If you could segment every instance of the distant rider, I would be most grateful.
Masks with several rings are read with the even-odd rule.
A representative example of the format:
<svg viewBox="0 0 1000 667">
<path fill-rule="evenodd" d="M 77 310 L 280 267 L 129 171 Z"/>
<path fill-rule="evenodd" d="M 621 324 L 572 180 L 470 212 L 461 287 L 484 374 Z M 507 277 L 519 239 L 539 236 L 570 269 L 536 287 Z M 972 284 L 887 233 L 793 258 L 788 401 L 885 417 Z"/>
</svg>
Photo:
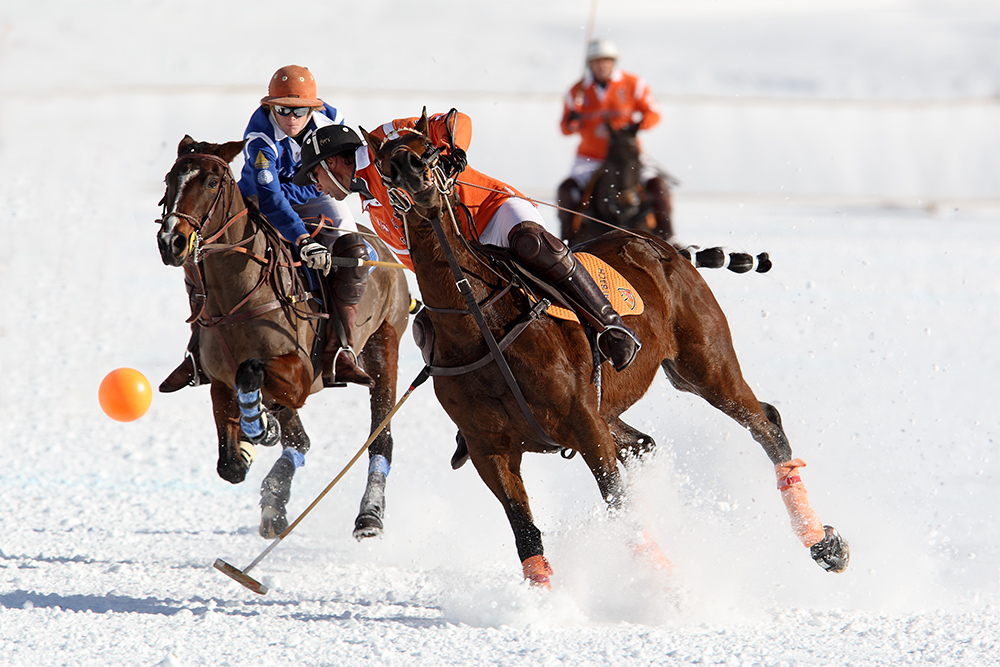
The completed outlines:
<svg viewBox="0 0 1000 667">
<path fill-rule="evenodd" d="M 559 217 L 564 229 L 569 226 L 590 180 L 607 156 L 609 141 L 606 120 L 615 130 L 638 121 L 640 130 L 647 130 L 658 124 L 661 117 L 651 90 L 642 78 L 617 68 L 618 51 L 614 43 L 609 40 L 600 39 L 590 42 L 587 52 L 587 72 L 583 79 L 574 84 L 564 98 L 564 110 L 560 126 L 564 135 L 580 134 L 581 139 L 569 177 L 559 185 L 557 197 L 560 208 Z M 672 235 L 670 194 L 667 182 L 662 173 L 643 156 L 640 179 L 652 201 L 658 229 L 668 238 Z"/>
</svg>

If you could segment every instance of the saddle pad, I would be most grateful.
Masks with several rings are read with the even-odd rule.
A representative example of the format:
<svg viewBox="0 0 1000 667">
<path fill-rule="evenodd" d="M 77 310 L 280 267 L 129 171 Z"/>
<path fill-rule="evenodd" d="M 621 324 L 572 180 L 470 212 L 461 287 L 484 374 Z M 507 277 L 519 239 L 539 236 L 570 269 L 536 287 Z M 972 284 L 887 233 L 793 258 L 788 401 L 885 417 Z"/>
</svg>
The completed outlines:
<svg viewBox="0 0 1000 667">
<path fill-rule="evenodd" d="M 574 253 L 584 267 L 588 271 L 614 308 L 621 315 L 637 315 L 642 313 L 645 308 L 641 297 L 627 280 L 617 271 L 601 259 L 588 253 L 579 252 Z M 546 310 L 547 314 L 557 318 L 578 321 L 576 314 L 567 309 L 553 305 Z"/>
</svg>

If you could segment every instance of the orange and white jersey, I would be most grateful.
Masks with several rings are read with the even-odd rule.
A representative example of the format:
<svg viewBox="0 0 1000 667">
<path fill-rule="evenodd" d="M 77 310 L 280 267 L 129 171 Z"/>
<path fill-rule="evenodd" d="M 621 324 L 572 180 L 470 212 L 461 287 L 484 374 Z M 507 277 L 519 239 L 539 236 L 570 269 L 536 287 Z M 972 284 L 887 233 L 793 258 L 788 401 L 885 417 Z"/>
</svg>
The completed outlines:
<svg viewBox="0 0 1000 667">
<path fill-rule="evenodd" d="M 660 112 L 650 89 L 642 78 L 615 68 L 606 86 L 602 87 L 597 84 L 589 70 L 584 78 L 573 86 L 564 98 L 564 109 L 561 125 L 562 132 L 567 135 L 578 133 L 582 136 L 577 155 L 603 161 L 607 154 L 609 140 L 605 120 L 609 121 L 612 127 L 616 129 L 638 120 L 642 130 L 654 127 L 660 120 Z M 570 118 L 572 112 L 578 114 L 579 118 Z"/>
<path fill-rule="evenodd" d="M 356 177 L 363 181 L 370 195 L 362 194 L 362 208 L 369 216 L 375 231 L 405 265 L 412 269 L 403 223 L 395 214 L 389 199 L 388 189 L 383 183 L 380 175 L 373 162 L 374 154 L 366 145 L 358 148 Z M 456 188 L 458 197 L 472 215 L 477 235 L 481 234 L 497 212 L 501 205 L 511 197 L 524 197 L 520 192 L 499 181 L 468 167 L 457 178 Z M 456 112 L 429 117 L 429 138 L 436 145 L 450 148 L 452 137 L 456 147 L 466 151 L 471 143 L 471 120 L 466 114 Z M 369 133 L 382 140 L 401 129 L 414 129 L 419 117 L 394 120 Z M 471 231 L 463 228 L 463 233 L 470 235 Z"/>
</svg>

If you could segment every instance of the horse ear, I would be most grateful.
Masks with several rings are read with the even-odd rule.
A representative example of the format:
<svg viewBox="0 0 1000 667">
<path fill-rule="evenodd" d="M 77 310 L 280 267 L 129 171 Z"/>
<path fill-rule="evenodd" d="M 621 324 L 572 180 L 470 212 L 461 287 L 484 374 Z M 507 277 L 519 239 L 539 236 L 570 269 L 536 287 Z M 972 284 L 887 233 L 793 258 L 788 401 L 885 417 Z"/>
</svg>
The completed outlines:
<svg viewBox="0 0 1000 667">
<path fill-rule="evenodd" d="M 232 161 L 243 149 L 246 140 L 241 140 L 239 141 L 227 142 L 219 147 L 219 156 L 228 163 Z"/>
<path fill-rule="evenodd" d="M 366 131 L 363 127 L 359 126 L 359 128 L 366 143 L 373 153 L 378 151 L 381 147 L 382 142 L 377 138 L 372 135 Z"/>
<path fill-rule="evenodd" d="M 185 135 L 178 145 L 178 157 L 184 152 L 186 148 L 197 142 L 189 135 Z"/>
<path fill-rule="evenodd" d="M 426 106 L 424 106 L 422 111 L 422 115 L 416 124 L 415 128 L 419 133 L 424 135 L 428 135 L 429 123 L 428 119 Z"/>
</svg>

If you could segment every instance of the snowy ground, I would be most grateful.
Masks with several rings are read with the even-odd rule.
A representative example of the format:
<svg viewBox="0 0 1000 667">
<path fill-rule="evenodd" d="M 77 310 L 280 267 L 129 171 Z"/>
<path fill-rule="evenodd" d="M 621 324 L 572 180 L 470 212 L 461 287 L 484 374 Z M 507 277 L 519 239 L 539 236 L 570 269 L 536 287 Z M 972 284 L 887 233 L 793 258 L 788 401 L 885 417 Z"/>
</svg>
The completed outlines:
<svg viewBox="0 0 1000 667">
<path fill-rule="evenodd" d="M 820 571 L 792 535 L 765 455 L 745 432 L 697 399 L 676 393 L 662 377 L 627 417 L 661 444 L 656 456 L 629 478 L 639 514 L 676 566 L 668 579 L 630 559 L 623 527 L 605 518 L 596 486 L 581 461 L 541 455 L 526 459 L 526 483 L 556 576 L 551 594 L 526 589 L 503 510 L 470 468 L 449 469 L 454 431 L 427 386 L 417 391 L 392 423 L 397 449 L 388 489 L 387 534 L 361 544 L 349 536 L 365 476 L 359 465 L 255 571 L 273 590 L 264 598 L 248 592 L 210 568 L 217 556 L 244 567 L 268 544 L 256 535 L 258 484 L 278 452 L 263 449 L 245 484 L 232 486 L 215 476 L 216 445 L 207 389 L 156 397 L 147 416 L 129 425 L 111 421 L 97 408 L 96 387 L 110 369 L 131 365 L 156 384 L 177 362 L 187 335 L 180 273 L 159 263 L 154 236 L 162 178 L 184 133 L 213 142 L 237 139 L 268 75 L 282 63 L 308 64 L 320 80 L 320 93 L 365 127 L 420 110 L 459 106 L 477 123 L 472 163 L 547 200 L 569 163 L 574 143 L 558 135 L 559 94 L 576 76 L 590 2 L 422 3 L 419 16 L 401 2 L 301 3 L 302 12 L 277 29 L 273 5 L 257 2 L 40 2 L 0 6 L 0 233 L 7 241 L 0 260 L 0 440 L 8 461 L 0 479 L 0 665 L 651 665 L 993 665 L 1000 650 L 1000 357 L 995 342 L 1000 320 L 1000 8 L 982 1 L 753 2 L 635 1 L 600 4 L 597 32 L 617 39 L 626 65 L 648 77 L 667 117 L 646 147 L 684 182 L 677 192 L 677 230 L 684 241 L 771 254 L 776 266 L 767 276 L 705 272 L 727 315 L 745 374 L 759 396 L 780 408 L 815 508 L 852 542 L 852 568 L 839 577 Z M 290 513 L 302 512 L 365 440 L 367 396 L 358 388 L 314 395 L 302 415 L 315 445 L 294 486 Z M 421 368 L 409 338 L 402 349 L 401 390 Z M 302 40 L 257 47 L 302 24 Z"/>
</svg>

